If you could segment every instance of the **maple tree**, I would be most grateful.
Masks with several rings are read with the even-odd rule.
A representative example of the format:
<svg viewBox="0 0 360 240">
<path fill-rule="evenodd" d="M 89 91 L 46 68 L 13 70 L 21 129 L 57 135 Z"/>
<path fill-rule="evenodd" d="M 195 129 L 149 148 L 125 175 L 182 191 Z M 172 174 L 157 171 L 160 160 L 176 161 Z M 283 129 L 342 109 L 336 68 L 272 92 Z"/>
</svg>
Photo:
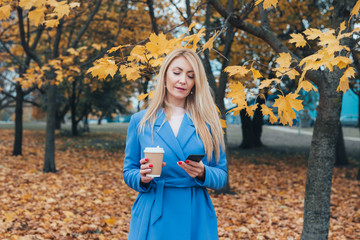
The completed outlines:
<svg viewBox="0 0 360 240">
<path fill-rule="evenodd" d="M 7 58 L 7 66 L 15 66 L 12 71 L 18 72 L 19 78 L 15 79 L 17 86 L 17 94 L 18 102 L 16 116 L 16 126 L 20 126 L 16 134 L 22 132 L 22 103 L 24 94 L 31 93 L 35 88 L 48 96 L 42 97 L 47 106 L 48 120 L 52 119 L 51 126 L 47 132 L 53 136 L 46 142 L 50 144 L 54 142 L 54 127 L 59 124 L 61 120 L 69 110 L 71 111 L 72 127 L 73 135 L 77 135 L 77 124 L 89 114 L 97 111 L 108 112 L 96 102 L 92 93 L 99 90 L 108 84 L 111 79 L 99 79 L 85 76 L 86 71 L 94 59 L 100 58 L 115 44 L 119 41 L 136 41 L 150 31 L 147 19 L 138 18 L 139 13 L 143 12 L 144 6 L 136 3 L 132 6 L 128 1 L 117 2 L 109 1 L 84 2 L 67 4 L 63 1 L 44 0 L 42 1 L 21 1 L 15 4 L 4 0 L 0 5 L 1 27 L 5 29 L 0 40 L 10 50 L 1 57 Z M 112 84 L 118 88 L 110 89 L 118 95 L 128 93 L 130 88 L 120 84 Z M 19 25 L 20 21 L 17 16 L 11 17 L 10 11 L 22 11 L 21 19 L 28 22 L 28 26 Z M 17 154 L 21 154 L 21 148 L 22 138 L 15 137 L 14 149 L 20 149 Z M 112 106 L 107 106 L 115 111 L 114 106 L 118 109 L 124 109 L 114 100 Z M 26 63 L 17 68 L 23 57 L 27 58 Z M 29 49 L 26 41 L 30 41 L 34 47 Z M 61 106 L 57 106 L 56 99 L 62 99 Z M 44 157 L 53 159 L 53 155 Z M 54 148 L 53 144 L 50 152 L 53 152 Z M 48 53 L 50 48 L 53 54 Z M 53 119 L 57 116 L 57 121 Z"/>
<path fill-rule="evenodd" d="M 277 53 L 284 54 L 277 59 L 278 66 L 276 70 L 280 78 L 285 75 L 293 78 L 299 76 L 297 91 L 278 98 L 276 104 L 280 113 L 280 122 L 292 124 L 292 120 L 295 116 L 293 109 L 300 110 L 302 103 L 296 99 L 298 91 L 301 87 L 306 90 L 314 87 L 307 78 L 317 85 L 320 93 L 320 100 L 309 160 L 305 198 L 304 219 L 302 239 L 327 239 L 328 235 L 331 181 L 332 177 L 332 169 L 339 121 L 341 102 L 341 91 L 346 91 L 348 87 L 348 78 L 354 75 L 353 69 L 350 65 L 351 61 L 344 53 L 350 51 L 348 45 L 340 40 L 351 36 L 354 32 L 350 30 L 349 19 L 350 14 L 349 5 L 354 6 L 354 0 L 351 4 L 335 1 L 333 14 L 332 25 L 333 30 L 322 31 L 315 29 L 307 29 L 304 33 L 308 40 L 318 40 L 318 50 L 305 58 L 301 59 L 288 49 L 277 37 L 271 29 L 267 11 L 259 10 L 261 17 L 261 28 L 231 16 L 229 22 L 235 26 L 266 41 Z M 294 34 L 291 41 L 303 47 L 308 43 L 302 34 Z M 211 3 L 225 19 L 230 16 L 218 1 L 212 0 Z M 267 0 L 260 0 L 256 2 L 262 10 L 264 3 L 265 9 L 275 5 L 279 1 Z M 244 68 L 236 73 L 244 75 L 251 72 L 252 68 Z M 273 84 L 276 80 L 270 80 L 266 84 Z M 317 185 L 324 189 L 319 193 Z M 323 78 L 327 79 L 326 83 L 322 82 Z"/>
</svg>

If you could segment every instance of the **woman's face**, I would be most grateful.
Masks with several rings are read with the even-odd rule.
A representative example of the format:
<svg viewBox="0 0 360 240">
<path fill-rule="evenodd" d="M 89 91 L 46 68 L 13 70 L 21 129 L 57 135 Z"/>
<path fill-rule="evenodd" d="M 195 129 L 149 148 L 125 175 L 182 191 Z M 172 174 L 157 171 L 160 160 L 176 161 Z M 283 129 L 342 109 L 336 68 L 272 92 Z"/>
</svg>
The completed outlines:
<svg viewBox="0 0 360 240">
<path fill-rule="evenodd" d="M 167 92 L 167 101 L 172 104 L 179 107 L 184 107 L 186 98 L 190 93 L 195 83 L 195 74 L 191 64 L 187 61 L 185 57 L 181 56 L 174 59 L 170 64 L 166 72 L 165 81 Z"/>
</svg>

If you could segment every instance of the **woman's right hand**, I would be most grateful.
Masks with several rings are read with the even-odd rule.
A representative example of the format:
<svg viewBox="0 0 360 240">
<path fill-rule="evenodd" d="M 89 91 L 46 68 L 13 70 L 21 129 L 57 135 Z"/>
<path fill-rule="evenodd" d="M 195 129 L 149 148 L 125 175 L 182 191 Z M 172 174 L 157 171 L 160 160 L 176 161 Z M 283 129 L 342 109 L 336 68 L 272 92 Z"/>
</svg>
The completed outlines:
<svg viewBox="0 0 360 240">
<path fill-rule="evenodd" d="M 141 164 L 140 168 L 141 182 L 144 183 L 148 183 L 154 178 L 150 177 L 147 177 L 146 174 L 150 173 L 153 166 L 152 164 L 148 164 L 148 158 L 144 158 L 140 160 L 140 164 Z"/>
<path fill-rule="evenodd" d="M 144 183 L 148 183 L 152 181 L 153 179 L 153 177 L 147 177 L 146 174 L 150 173 L 153 166 L 152 164 L 148 164 L 148 159 L 146 158 L 144 158 L 140 160 L 140 165 L 141 163 L 140 170 L 141 182 Z M 166 164 L 166 162 L 163 162 L 162 165 L 163 168 Z"/>
</svg>

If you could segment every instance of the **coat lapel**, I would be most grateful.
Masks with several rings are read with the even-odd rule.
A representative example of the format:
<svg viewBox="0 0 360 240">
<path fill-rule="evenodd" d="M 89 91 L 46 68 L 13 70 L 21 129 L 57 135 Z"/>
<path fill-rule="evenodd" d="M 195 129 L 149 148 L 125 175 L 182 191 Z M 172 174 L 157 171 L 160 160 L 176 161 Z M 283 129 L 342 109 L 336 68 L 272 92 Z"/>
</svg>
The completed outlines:
<svg viewBox="0 0 360 240">
<path fill-rule="evenodd" d="M 196 132 L 195 127 L 193 123 L 188 114 L 189 113 L 185 113 L 184 117 L 181 124 L 177 137 L 177 139 L 179 143 L 181 148 L 184 148 L 187 143 L 191 138 L 194 133 Z"/>
<path fill-rule="evenodd" d="M 172 130 L 170 125 L 166 119 L 165 118 L 165 114 L 163 110 L 161 109 L 158 114 L 159 114 L 155 122 L 154 127 L 154 132 L 157 133 L 160 138 L 167 144 L 169 148 L 173 150 L 173 151 L 180 160 L 182 161 L 186 160 L 181 147 Z M 179 132 L 181 130 L 181 126 L 180 128 Z"/>
</svg>

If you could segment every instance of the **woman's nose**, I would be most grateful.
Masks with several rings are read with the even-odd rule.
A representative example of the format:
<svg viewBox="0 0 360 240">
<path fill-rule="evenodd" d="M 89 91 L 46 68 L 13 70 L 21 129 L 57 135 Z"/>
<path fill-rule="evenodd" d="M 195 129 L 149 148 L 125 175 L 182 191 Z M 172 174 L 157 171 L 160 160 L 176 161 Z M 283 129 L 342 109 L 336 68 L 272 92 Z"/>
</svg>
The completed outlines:
<svg viewBox="0 0 360 240">
<path fill-rule="evenodd" d="M 185 75 L 181 75 L 179 78 L 179 82 L 183 84 L 187 83 L 186 82 L 186 76 Z"/>
</svg>

